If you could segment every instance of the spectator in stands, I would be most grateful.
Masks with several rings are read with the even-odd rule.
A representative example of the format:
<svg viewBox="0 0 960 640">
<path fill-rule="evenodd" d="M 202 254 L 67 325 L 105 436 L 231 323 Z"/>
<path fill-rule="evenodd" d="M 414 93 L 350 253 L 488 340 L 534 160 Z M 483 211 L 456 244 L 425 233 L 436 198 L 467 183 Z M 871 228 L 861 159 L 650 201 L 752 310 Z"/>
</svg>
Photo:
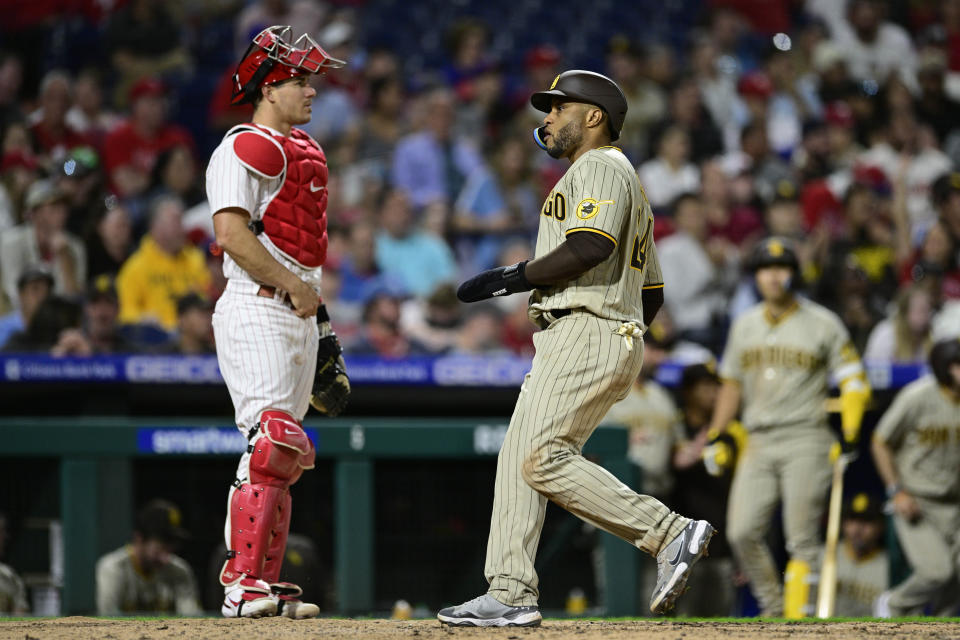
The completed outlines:
<svg viewBox="0 0 960 640">
<path fill-rule="evenodd" d="M 104 36 L 105 45 L 114 69 L 120 75 L 115 84 L 115 102 L 120 106 L 124 106 L 127 99 L 134 101 L 137 97 L 128 91 L 142 78 L 183 74 L 190 71 L 192 64 L 189 52 L 182 42 L 183 35 L 186 31 L 185 25 L 178 23 L 177 15 L 167 3 L 154 0 L 130 0 L 109 16 Z"/>
<path fill-rule="evenodd" d="M 456 295 L 455 287 L 449 283 L 441 283 L 423 300 L 412 300 L 403 305 L 400 322 L 401 329 L 405 335 L 415 340 L 433 353 L 444 353 L 460 344 L 461 332 L 465 330 L 466 320 L 474 312 L 466 313 Z"/>
<path fill-rule="evenodd" d="M 912 77 L 916 63 L 916 56 L 909 36 L 903 28 L 885 19 L 886 3 L 881 0 L 851 0 L 847 5 L 846 19 L 835 10 L 838 5 L 828 0 L 810 3 L 808 10 L 815 11 L 828 22 L 832 38 L 842 53 L 852 76 L 858 80 L 867 80 L 882 84 L 895 72 L 902 77 Z"/>
<path fill-rule="evenodd" d="M 124 262 L 128 259 L 132 250 L 132 224 L 129 212 L 115 196 L 109 196 L 103 200 L 102 207 L 85 234 L 85 244 L 87 248 L 87 272 L 91 279 L 102 274 L 116 276 Z"/>
<path fill-rule="evenodd" d="M 178 319 L 177 330 L 170 342 L 161 346 L 158 352 L 173 354 L 194 355 L 215 354 L 215 348 L 213 337 L 212 321 L 213 305 L 207 298 L 195 293 L 190 293 L 177 300 L 177 309 Z"/>
<path fill-rule="evenodd" d="M 446 353 L 450 355 L 479 355 L 494 356 L 507 354 L 508 350 L 500 339 L 500 324 L 502 315 L 496 306 L 488 304 L 471 308 L 471 312 L 464 318 L 462 325 L 457 333 L 455 342 Z"/>
<path fill-rule="evenodd" d="M 27 592 L 23 581 L 13 568 L 0 562 L 0 615 L 7 616 L 23 616 L 28 614 L 30 610 L 27 598 Z M 0 512 L 0 559 L 5 557 L 7 540 L 9 535 L 7 517 L 5 513 Z"/>
<path fill-rule="evenodd" d="M 404 284 L 400 282 L 387 270 L 381 270 L 376 260 L 375 228 L 371 223 L 361 220 L 351 226 L 348 232 L 348 240 L 345 254 L 338 267 L 340 282 L 340 291 L 339 300 L 344 303 L 364 304 L 376 291 L 386 289 L 400 293 L 404 293 Z"/>
<path fill-rule="evenodd" d="M 39 167 L 32 153 L 19 150 L 11 150 L 0 153 L 0 233 L 13 227 L 21 221 L 25 194 L 30 184 L 37 180 Z"/>
<path fill-rule="evenodd" d="M 945 76 L 947 68 L 946 54 L 936 50 L 929 50 L 921 53 L 917 74 L 920 91 L 914 104 L 918 120 L 932 128 L 936 134 L 939 142 L 943 144 L 958 127 L 957 114 L 960 110 L 960 103 L 948 96 L 945 87 Z"/>
<path fill-rule="evenodd" d="M 492 159 L 491 169 L 479 169 L 471 173 L 454 205 L 451 227 L 452 243 L 458 255 L 458 263 L 463 272 L 481 271 L 499 264 L 496 259 L 504 244 L 514 238 L 533 236 L 539 220 L 540 195 L 534 185 L 528 142 L 524 137 L 511 135 L 501 140 Z"/>
<path fill-rule="evenodd" d="M 668 206 L 681 194 L 696 192 L 700 190 L 700 173 L 698 167 L 689 161 L 690 149 L 690 141 L 686 130 L 679 126 L 673 125 L 663 130 L 656 141 L 657 155 L 639 166 L 637 170 L 650 204 L 656 211 Z"/>
<path fill-rule="evenodd" d="M 923 362 L 931 345 L 931 325 L 935 308 L 931 291 L 922 285 L 912 285 L 900 290 L 894 302 L 892 315 L 880 321 L 871 332 L 864 351 L 864 360 L 891 363 L 918 363 Z"/>
<path fill-rule="evenodd" d="M 359 73 L 353 65 L 346 65 L 342 67 L 330 69 L 325 73 L 322 82 L 317 75 L 310 81 L 319 94 L 314 98 L 311 121 L 303 127 L 309 133 L 324 147 L 339 140 L 347 133 L 355 128 L 361 116 L 357 94 L 358 90 Z M 338 15 L 319 33 L 319 40 L 331 57 L 342 60 L 356 60 L 360 55 L 354 47 L 356 27 L 346 15 Z"/>
<path fill-rule="evenodd" d="M 772 47 L 768 54 L 764 67 L 773 87 L 773 92 L 770 99 L 767 120 L 771 146 L 782 155 L 787 155 L 795 149 L 800 141 L 802 123 L 808 119 L 821 117 L 822 107 L 816 92 L 816 88 L 808 79 L 798 76 L 794 57 L 791 51 Z"/>
<path fill-rule="evenodd" d="M 157 499 L 148 503 L 138 512 L 131 542 L 101 557 L 96 564 L 96 598 L 98 615 L 111 616 L 137 614 L 193 616 L 200 614 L 197 584 L 193 571 L 187 562 L 173 552 L 190 535 L 181 527 L 182 517 L 180 510 L 169 501 Z"/>
<path fill-rule="evenodd" d="M 86 67 L 77 75 L 73 85 L 74 98 L 73 103 L 66 115 L 66 124 L 87 139 L 96 149 L 101 149 L 107 134 L 120 122 L 118 116 L 104 106 L 102 82 L 102 77 L 99 69 L 95 67 Z"/>
<path fill-rule="evenodd" d="M 264 29 L 273 25 L 290 25 L 293 33 L 305 33 L 314 38 L 318 37 L 327 13 L 327 3 L 310 0 L 253 0 L 238 15 L 234 24 L 234 42 L 236 56 L 241 56 L 246 50 L 254 36 Z"/>
<path fill-rule="evenodd" d="M 675 477 L 675 483 L 670 499 L 672 504 L 681 505 L 696 518 L 708 518 L 726 531 L 727 502 L 737 455 L 737 438 L 742 443 L 746 437 L 742 427 L 734 421 L 725 431 L 724 453 L 718 457 L 709 444 L 714 436 L 708 432 L 713 409 L 720 389 L 720 383 L 714 364 L 710 363 L 689 365 L 683 369 L 679 388 L 680 414 L 671 461 L 671 472 Z M 728 616 L 733 609 L 734 581 L 734 564 L 730 547 L 724 536 L 712 541 L 710 556 L 705 558 L 703 575 L 692 576 L 688 586 L 691 593 L 678 602 L 677 614 L 691 616 Z"/>
<path fill-rule="evenodd" d="M 849 96 L 853 82 L 849 75 L 846 61 L 840 48 L 834 43 L 828 40 L 823 40 L 817 44 L 813 50 L 812 62 L 815 75 L 812 79 L 817 85 L 817 94 L 820 101 L 824 105 L 843 100 Z"/>
<path fill-rule="evenodd" d="M 163 195 L 169 195 L 179 198 L 187 208 L 191 208 L 207 200 L 200 184 L 196 160 L 189 146 L 185 144 L 178 144 L 161 152 L 157 157 L 151 177 L 150 197 L 157 197 Z"/>
<path fill-rule="evenodd" d="M 23 115 L 19 103 L 19 95 L 23 82 L 23 65 L 21 59 L 16 53 L 8 51 L 0 51 L 0 132 L 4 131 L 8 126 L 14 122 L 22 120 Z"/>
<path fill-rule="evenodd" d="M 646 155 L 647 145 L 647 130 L 650 125 L 663 117 L 666 109 L 666 100 L 663 90 L 657 87 L 657 94 L 649 97 L 659 101 L 659 107 L 652 118 L 646 109 L 640 108 L 648 96 L 640 87 L 643 80 L 643 62 L 640 49 L 627 35 L 617 34 L 610 39 L 607 46 L 606 63 L 607 75 L 616 82 L 623 92 L 630 107 L 625 117 L 623 130 L 617 144 L 629 158 L 638 160 Z"/>
<path fill-rule="evenodd" d="M 741 150 L 728 155 L 725 161 L 725 167 L 729 174 L 736 175 L 747 171 L 752 178 L 754 191 L 764 203 L 769 203 L 775 195 L 778 184 L 785 180 L 792 181 L 794 177 L 790 166 L 771 150 L 768 140 L 765 122 L 751 122 L 742 129 L 741 136 Z"/>
<path fill-rule="evenodd" d="M 51 166 L 63 160 L 72 148 L 89 144 L 89 140 L 82 134 L 74 129 L 66 120 L 67 113 L 72 104 L 72 79 L 65 71 L 54 70 L 47 73 L 41 82 L 39 100 L 40 107 L 30 115 L 30 131 L 43 163 Z"/>
<path fill-rule="evenodd" d="M 368 166 L 370 172 L 382 185 L 388 181 L 392 157 L 396 146 L 404 130 L 403 110 L 405 103 L 405 94 L 402 81 L 398 76 L 389 75 L 372 79 L 369 85 L 367 106 L 357 128 L 357 160 Z"/>
<path fill-rule="evenodd" d="M 736 79 L 729 69 L 722 68 L 724 60 L 721 59 L 715 42 L 709 35 L 700 34 L 693 43 L 690 54 L 690 65 L 701 91 L 703 101 L 712 118 L 722 133 L 725 149 L 732 149 L 738 146 L 741 123 L 739 121 L 741 107 L 736 87 Z"/>
<path fill-rule="evenodd" d="M 701 164 L 701 194 L 707 217 L 710 238 L 721 238 L 738 247 L 742 247 L 758 237 L 763 231 L 763 223 L 760 212 L 751 203 L 738 200 L 734 193 L 736 181 L 731 181 L 723 169 L 722 162 L 717 158 Z M 661 219 L 656 222 L 660 225 Z"/>
<path fill-rule="evenodd" d="M 149 231 L 138 248 L 123 265 L 117 277 L 121 323 L 143 323 L 157 325 L 167 331 L 174 329 L 177 323 L 176 300 L 190 292 L 204 293 L 209 285 L 210 277 L 203 254 L 199 249 L 187 243 L 182 223 L 183 206 L 179 199 L 166 196 L 152 202 Z"/>
<path fill-rule="evenodd" d="M 66 295 L 77 295 L 82 291 L 86 276 L 86 251 L 81 241 L 65 230 L 68 214 L 68 205 L 66 196 L 51 180 L 41 180 L 31 184 L 25 199 L 26 222 L 0 234 L 0 272 L 4 292 L 12 302 L 16 300 L 16 283 L 19 276 L 26 268 L 37 265 L 46 267 L 54 277 L 55 293 Z"/>
<path fill-rule="evenodd" d="M 88 345 L 82 337 L 82 311 L 78 304 L 55 295 L 48 295 L 39 305 L 30 321 L 24 330 L 13 335 L 1 349 L 8 353 L 48 353 L 59 356 L 68 355 L 89 355 Z"/>
<path fill-rule="evenodd" d="M 920 245 L 902 265 L 900 271 L 900 280 L 901 286 L 907 283 L 920 283 L 932 293 L 935 301 L 960 300 L 960 268 L 956 260 L 957 251 L 955 243 L 942 223 L 937 222 L 924 234 Z"/>
<path fill-rule="evenodd" d="M 456 266 L 451 249 L 441 238 L 414 228 L 413 214 L 408 196 L 402 190 L 392 189 L 385 194 L 380 210 L 380 222 L 381 228 L 376 237 L 376 260 L 381 272 L 395 274 L 409 293 L 421 296 L 428 295 L 439 282 L 454 280 L 456 273 Z"/>
<path fill-rule="evenodd" d="M 364 308 L 360 333 L 356 340 L 346 349 L 349 353 L 360 355 L 374 355 L 384 358 L 401 358 L 412 355 L 421 355 L 427 353 L 426 349 L 415 341 L 407 338 L 400 330 L 400 317 L 401 313 L 400 300 L 386 292 L 379 292 L 368 300 Z"/>
<path fill-rule="evenodd" d="M 167 122 L 167 86 L 153 78 L 144 78 L 133 85 L 130 91 L 131 117 L 111 131 L 105 139 L 103 153 L 104 166 L 111 189 L 122 197 L 142 196 L 149 187 L 151 175 L 160 153 L 178 145 L 185 145 L 192 149 L 194 144 L 191 135 L 181 126 Z"/>
<path fill-rule="evenodd" d="M 944 230 L 950 237 L 952 241 L 954 265 L 960 265 L 960 172 L 952 171 L 941 175 L 931 186 L 933 204 L 936 209 L 939 220 Z"/>
<path fill-rule="evenodd" d="M 885 520 L 881 504 L 877 497 L 864 493 L 857 493 L 845 502 L 841 519 L 842 537 L 837 550 L 836 601 L 833 615 L 841 617 L 868 617 L 873 615 L 873 603 L 889 586 L 889 560 L 884 544 Z"/>
<path fill-rule="evenodd" d="M 67 220 L 67 227 L 73 234 L 82 235 L 85 231 L 87 226 L 100 210 L 103 204 L 102 173 L 98 154 L 92 147 L 84 146 L 73 148 L 62 161 L 57 163 L 54 173 L 56 185 L 67 197 L 70 210 Z"/>
<path fill-rule="evenodd" d="M 682 75 L 675 79 L 670 91 L 667 116 L 651 129 L 651 138 L 658 136 L 659 132 L 672 125 L 678 125 L 686 130 L 691 144 L 690 159 L 697 164 L 723 152 L 724 148 L 722 135 L 703 103 L 696 77 L 688 75 Z"/>
<path fill-rule="evenodd" d="M 454 201 L 470 174 L 483 165 L 483 159 L 473 145 L 465 139 L 452 136 L 454 101 L 453 94 L 447 89 L 432 89 L 425 99 L 425 117 L 423 129 L 404 136 L 397 145 L 392 162 L 392 181 L 394 186 L 406 193 L 412 205 L 418 210 L 437 201 L 449 205 Z"/>
<path fill-rule="evenodd" d="M 0 347 L 3 347 L 14 334 L 24 331 L 30 323 L 40 305 L 52 291 L 54 284 L 53 278 L 49 272 L 41 268 L 33 267 L 20 274 L 17 280 L 17 299 L 20 305 L 9 313 L 0 318 Z"/>
<path fill-rule="evenodd" d="M 138 346 L 122 334 L 118 322 L 118 301 L 114 278 L 107 274 L 102 274 L 92 279 L 87 289 L 84 307 L 85 323 L 83 337 L 89 345 L 90 354 L 134 353 L 140 350 Z"/>
<path fill-rule="evenodd" d="M 829 153 L 829 168 L 836 170 L 852 170 L 858 157 L 863 151 L 856 138 L 856 121 L 852 110 L 846 102 L 839 101 L 825 105 L 824 117 L 827 128 L 827 137 Z"/>
<path fill-rule="evenodd" d="M 715 350 L 719 349 L 725 328 L 725 314 L 727 299 L 736 281 L 737 275 L 736 262 L 728 252 L 726 243 L 709 243 L 706 215 L 701 197 L 689 192 L 678 197 L 672 206 L 677 232 L 658 242 L 658 249 L 663 276 L 670 285 L 664 289 L 665 307 L 670 313 L 681 336 Z"/>
</svg>

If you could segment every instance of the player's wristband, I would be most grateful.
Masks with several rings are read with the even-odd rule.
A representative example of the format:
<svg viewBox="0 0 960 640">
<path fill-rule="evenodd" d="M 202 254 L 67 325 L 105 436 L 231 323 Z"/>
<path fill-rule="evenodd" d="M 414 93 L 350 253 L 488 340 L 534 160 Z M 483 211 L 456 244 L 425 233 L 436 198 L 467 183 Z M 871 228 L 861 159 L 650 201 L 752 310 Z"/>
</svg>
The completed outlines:
<svg viewBox="0 0 960 640">
<path fill-rule="evenodd" d="M 898 493 L 903 490 L 902 485 L 898 483 L 894 483 L 887 486 L 885 490 L 887 498 L 891 499 Z"/>
</svg>

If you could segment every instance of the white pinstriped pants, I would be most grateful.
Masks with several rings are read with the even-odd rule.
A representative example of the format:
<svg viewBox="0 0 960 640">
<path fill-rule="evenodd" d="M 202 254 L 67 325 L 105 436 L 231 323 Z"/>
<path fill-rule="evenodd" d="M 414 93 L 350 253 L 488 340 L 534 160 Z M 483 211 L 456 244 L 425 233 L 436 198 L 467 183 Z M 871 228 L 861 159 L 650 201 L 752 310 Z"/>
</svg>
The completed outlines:
<svg viewBox="0 0 960 640">
<path fill-rule="evenodd" d="M 255 295 L 259 285 L 248 281 L 230 280 L 225 291 L 217 303 L 213 319 L 213 325 L 220 370 L 228 388 L 235 410 L 235 422 L 244 435 L 256 424 L 262 412 L 269 409 L 284 411 L 302 422 L 307 410 L 316 366 L 318 331 L 315 318 L 300 319 L 284 301 Z M 242 481 L 246 480 L 247 468 L 245 454 L 241 461 L 237 477 Z"/>
<path fill-rule="evenodd" d="M 604 469 L 581 456 L 581 448 L 613 404 L 626 395 L 642 364 L 643 340 L 634 340 L 632 352 L 627 349 L 623 338 L 613 333 L 622 323 L 575 311 L 534 335 L 536 351 L 531 371 L 525 378 L 498 460 L 493 508 L 484 573 L 490 585 L 488 593 L 502 603 L 514 606 L 537 605 L 539 590 L 534 563 L 548 499 L 586 521 L 654 555 L 690 522 L 652 497 L 637 494 Z"/>
</svg>

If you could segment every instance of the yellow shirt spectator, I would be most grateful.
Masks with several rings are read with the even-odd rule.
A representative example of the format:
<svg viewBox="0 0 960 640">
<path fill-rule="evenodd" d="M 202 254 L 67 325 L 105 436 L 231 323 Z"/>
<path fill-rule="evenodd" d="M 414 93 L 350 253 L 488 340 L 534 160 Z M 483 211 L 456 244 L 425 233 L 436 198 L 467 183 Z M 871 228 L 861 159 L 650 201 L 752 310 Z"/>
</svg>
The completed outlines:
<svg viewBox="0 0 960 640">
<path fill-rule="evenodd" d="M 177 300 L 192 291 L 204 295 L 211 281 L 203 253 L 195 247 L 186 244 L 181 222 L 182 206 L 177 200 L 167 198 L 157 203 L 154 208 L 149 233 L 145 235 L 138 250 L 122 265 L 117 278 L 119 305 L 119 322 L 124 323 L 154 323 L 171 332 L 177 325 Z"/>
</svg>

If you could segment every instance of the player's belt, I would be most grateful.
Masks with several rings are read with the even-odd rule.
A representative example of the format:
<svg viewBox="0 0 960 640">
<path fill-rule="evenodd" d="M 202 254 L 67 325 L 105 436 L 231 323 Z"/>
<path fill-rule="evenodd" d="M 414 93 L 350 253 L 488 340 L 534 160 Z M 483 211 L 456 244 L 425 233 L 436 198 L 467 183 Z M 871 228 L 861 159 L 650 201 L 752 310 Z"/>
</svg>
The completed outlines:
<svg viewBox="0 0 960 640">
<path fill-rule="evenodd" d="M 261 297 L 274 298 L 276 297 L 276 287 L 268 285 L 261 285 L 256 294 Z M 282 301 L 292 308 L 293 308 L 292 302 L 288 294 L 285 294 Z"/>
<path fill-rule="evenodd" d="M 573 310 L 568 308 L 563 309 L 546 310 L 542 312 L 540 320 L 538 323 L 541 329 L 545 329 L 559 319 L 571 314 Z"/>
</svg>

